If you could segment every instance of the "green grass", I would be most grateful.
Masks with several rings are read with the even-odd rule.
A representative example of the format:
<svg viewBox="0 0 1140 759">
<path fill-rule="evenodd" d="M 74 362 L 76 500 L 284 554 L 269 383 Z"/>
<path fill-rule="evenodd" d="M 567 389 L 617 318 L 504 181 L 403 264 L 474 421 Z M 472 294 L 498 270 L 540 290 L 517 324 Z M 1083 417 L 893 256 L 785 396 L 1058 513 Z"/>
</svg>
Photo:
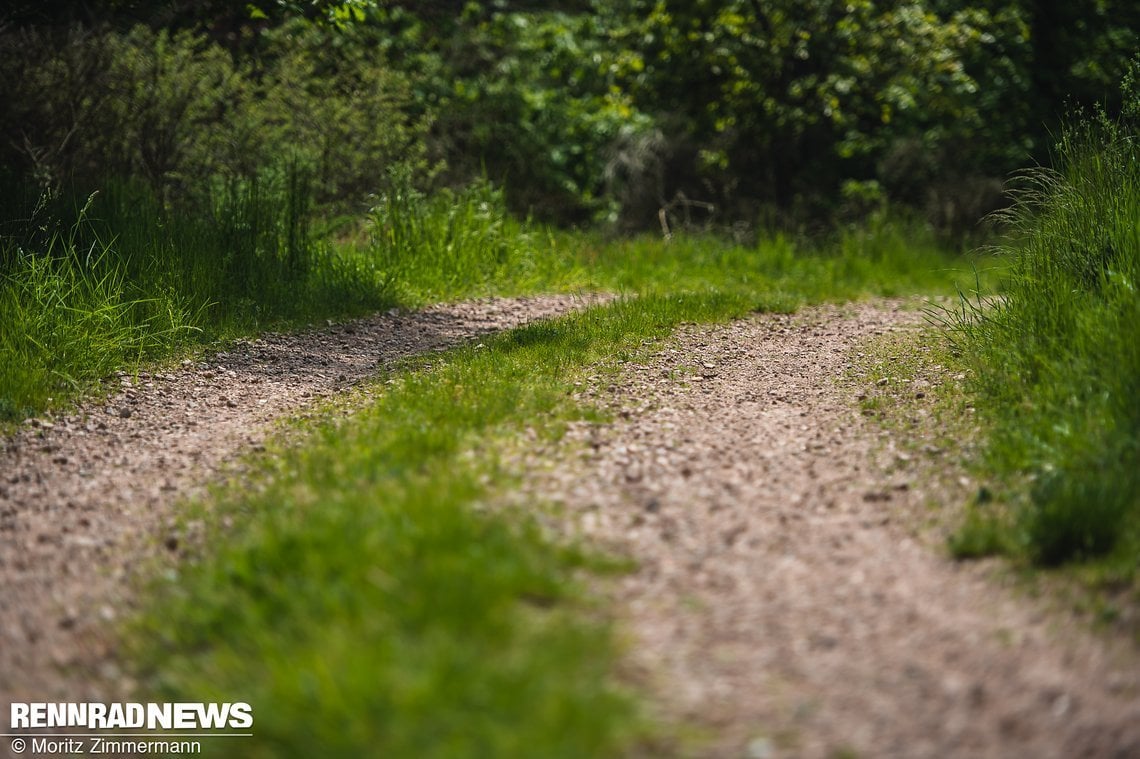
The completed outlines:
<svg viewBox="0 0 1140 759">
<path fill-rule="evenodd" d="M 144 189 L 115 182 L 76 211 L 59 202 L 42 204 L 0 238 L 0 367 L 0 425 L 65 406 L 112 372 L 257 331 L 355 315 L 397 304 L 412 306 L 461 297 L 553 291 L 608 290 L 633 293 L 720 292 L 747 294 L 763 288 L 771 306 L 790 308 L 799 301 L 946 288 L 951 280 L 947 254 L 923 227 L 882 216 L 838 233 L 824 243 L 804 245 L 775 234 L 747 246 L 711 234 L 664 240 L 655 237 L 609 240 L 595 234 L 560 232 L 514 219 L 507 213 L 501 192 L 485 184 L 427 197 L 400 186 L 379 198 L 363 239 L 336 245 L 311 228 L 310 191 L 303 173 L 289 167 L 248 180 L 219 183 L 209 194 L 209 208 L 163 209 Z"/>
<path fill-rule="evenodd" d="M 194 317 L 189 300 L 171 291 L 151 293 L 132 282 L 106 245 L 96 240 L 81 247 L 76 226 L 66 234 L 54 233 L 42 250 L 32 254 L 12 247 L 4 251 L 8 264 L 0 273 L 0 397 L 0 423 L 19 419 L 87 390 L 90 382 L 125 366 L 154 356 L 165 347 L 178 344 L 193 329 Z"/>
<path fill-rule="evenodd" d="M 622 288 L 639 296 L 484 340 L 485 348 L 461 348 L 376 383 L 371 401 L 271 459 L 255 483 L 225 492 L 206 511 L 208 523 L 231 525 L 217 529 L 172 582 L 160 582 L 132 637 L 141 682 L 158 698 L 244 700 L 255 706 L 255 743 L 210 745 L 219 754 L 275 756 L 608 756 L 621 754 L 644 737 L 634 698 L 613 681 L 619 648 L 605 615 L 581 590 L 580 575 L 600 569 L 597 558 L 543 537 L 530 513 L 502 513 L 480 507 L 513 482 L 503 457 L 526 427 L 545 438 L 557 438 L 566 421 L 598 413 L 570 402 L 575 382 L 666 336 L 680 322 L 716 321 L 757 309 L 792 309 L 811 299 L 843 298 L 888 287 L 893 292 L 948 281 L 945 257 L 912 255 L 898 238 L 852 235 L 847 251 L 802 256 L 784 239 L 744 247 L 709 238 L 603 243 L 585 238 L 557 237 L 563 247 L 474 245 L 504 252 L 485 263 L 469 251 L 464 277 L 454 277 L 447 256 L 429 256 L 401 267 L 402 298 L 480 293 L 498 276 L 505 291 L 552 281 L 530 275 L 548 265 L 569 283 L 588 269 L 592 285 Z M 397 267 L 419 247 L 388 251 L 387 265 Z M 883 239 L 898 240 L 898 248 L 867 250 Z"/>
<path fill-rule="evenodd" d="M 1131 112 L 1117 122 L 1101 115 L 1073 124 L 1060 138 L 1057 170 L 1029 173 L 1019 202 L 1008 216 L 1015 233 L 1007 252 L 1016 259 L 1002 300 L 965 302 L 957 320 L 955 343 L 972 367 L 980 413 L 990 430 L 985 466 L 1000 477 L 1009 496 L 1002 505 L 975 508 L 954 542 L 960 555 L 1002 552 L 1045 566 L 1081 561 L 1096 563 L 1115 586 L 1131 586 L 1134 600 L 1140 600 L 1136 571 L 1140 560 L 1140 327 L 1140 138 L 1140 93 L 1133 88 Z"/>
<path fill-rule="evenodd" d="M 536 323 L 434 359 L 433 365 L 373 386 L 378 397 L 345 422 L 327 424 L 311 440 L 273 460 L 256 495 L 235 488 L 210 510 L 211 523 L 220 522 L 219 510 L 233 518 L 232 527 L 214 532 L 201 557 L 155 590 L 153 610 L 134 631 L 145 682 L 163 699 L 245 700 L 255 707 L 255 740 L 207 745 L 219 755 L 261 756 L 574 757 L 615 755 L 637 737 L 634 704 L 613 681 L 612 668 L 617 648 L 604 616 L 583 594 L 574 573 L 600 565 L 577 549 L 549 543 L 528 514 L 480 512 L 471 505 L 492 496 L 484 482 L 504 480 L 497 454 L 528 426 L 543 436 L 556 435 L 563 421 L 584 413 L 569 401 L 574 379 L 590 367 L 667 334 L 678 321 L 720 319 L 743 312 L 751 304 L 738 298 L 711 295 L 631 300 L 551 322 Z"/>
<path fill-rule="evenodd" d="M 287 173 L 215 188 L 211 207 L 191 213 L 163 210 L 146 191 L 127 185 L 113 185 L 105 192 L 92 195 L 75 211 L 59 200 L 33 207 L 26 218 L 3 227 L 8 233 L 0 237 L 0 425 L 65 406 L 115 370 L 155 361 L 224 338 L 331 317 L 359 314 L 394 304 L 387 280 L 371 262 L 349 256 L 318 240 L 307 227 L 303 180 Z"/>
<path fill-rule="evenodd" d="M 762 291 L 791 307 L 799 302 L 921 292 L 947 292 L 964 260 L 949 254 L 924 225 L 884 214 L 874 216 L 861 226 L 844 228 L 822 242 L 798 243 L 779 233 L 764 235 L 751 244 L 743 244 L 712 233 L 682 236 L 667 241 L 657 236 L 611 239 L 597 233 L 561 232 L 520 222 L 509 217 L 500 191 L 479 184 L 465 192 L 425 198 L 405 189 L 381 197 L 369 221 L 368 241 L 351 247 L 351 254 L 371 260 L 388 275 L 402 302 L 411 304 L 474 296 L 588 289 L 630 293 L 731 292 L 746 294 Z"/>
<path fill-rule="evenodd" d="M 476 509 L 511 481 L 499 458 L 524 427 L 554 438 L 567 420 L 595 413 L 569 403 L 574 379 L 664 336 L 679 322 L 720 320 L 754 309 L 790 310 L 809 301 L 951 288 L 950 260 L 921 229 L 882 217 L 813 249 L 776 235 L 745 246 L 713 236 L 623 240 L 551 231 L 509 218 L 499 193 L 486 186 L 436 197 L 380 198 L 366 240 L 333 246 L 308 229 L 299 177 L 217 187 L 209 214 L 181 215 L 155 206 L 129 188 L 118 188 L 46 243 L 12 242 L 4 250 L 0 314 L 24 320 L 0 322 L 0 365 L 32 367 L 25 376 L 0 375 L 14 417 L 54 405 L 125 361 L 148 361 L 231 334 L 400 303 L 541 290 L 611 289 L 638 297 L 554 322 L 537 323 L 409 369 L 372 388 L 375 398 L 347 419 L 320 427 L 300 445 L 267 458 L 253 484 L 223 492 L 198 515 L 214 528 L 196 557 L 155 587 L 127 642 L 141 682 L 155 699 L 247 701 L 255 708 L 254 742 L 208 744 L 215 753 L 248 756 L 602 756 L 620 754 L 642 736 L 634 700 L 613 681 L 618 646 L 605 614 L 581 589 L 581 575 L 608 567 L 605 561 L 544 538 L 531 516 Z M 26 391 L 28 386 L 48 389 L 55 403 Z M 40 319 L 44 326 L 22 331 L 7 328 Z"/>
</svg>

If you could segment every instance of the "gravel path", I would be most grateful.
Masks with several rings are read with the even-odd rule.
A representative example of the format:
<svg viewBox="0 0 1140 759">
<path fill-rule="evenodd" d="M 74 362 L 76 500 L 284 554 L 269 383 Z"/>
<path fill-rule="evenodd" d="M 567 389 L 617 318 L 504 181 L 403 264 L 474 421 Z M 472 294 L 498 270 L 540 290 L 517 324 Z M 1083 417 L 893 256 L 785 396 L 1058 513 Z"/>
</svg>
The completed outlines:
<svg viewBox="0 0 1140 759">
<path fill-rule="evenodd" d="M 682 744 L 681 753 L 704 757 L 1140 757 L 1140 666 L 1131 646 L 1093 637 L 1078 624 L 1004 586 L 993 565 L 952 563 L 916 526 L 929 499 L 962 499 L 963 492 L 927 491 L 923 478 L 899 469 L 893 442 L 857 411 L 849 379 L 852 357 L 869 338 L 922 326 L 917 311 L 883 303 L 812 309 L 793 316 L 763 315 L 717 327 L 688 325 L 646 362 L 627 365 L 619 381 L 582 390 L 583 399 L 614 409 L 615 424 L 579 424 L 554 450 L 525 450 L 526 484 L 514 497 L 529 505 L 535 498 L 562 503 L 558 529 L 578 531 L 635 558 L 639 568 L 610 588 L 630 642 L 630 672 L 655 695 L 661 720 L 698 728 L 701 738 Z M 381 316 L 302 335 L 265 337 L 173 372 L 124 378 L 110 403 L 85 406 L 67 418 L 29 424 L 0 450 L 0 701 L 100 700 L 115 681 L 109 623 L 130 606 L 127 580 L 150 546 L 179 551 L 172 506 L 216 479 L 228 460 L 257 447 L 272 421 L 351 385 L 396 359 L 582 305 L 578 298 L 485 301 Z"/>
<path fill-rule="evenodd" d="M 545 296 L 537 298 L 479 300 L 409 313 L 397 311 L 302 334 L 268 335 L 173 371 L 120 378 L 110 402 L 84 405 L 67 417 L 53 421 L 31 420 L 16 436 L 0 441 L 0 703 L 6 711 L 8 701 L 103 700 L 117 683 L 108 633 L 129 602 L 128 587 L 133 567 L 157 544 L 175 552 L 180 549 L 173 506 L 178 500 L 200 494 L 230 459 L 258 448 L 274 420 L 298 411 L 305 405 L 357 383 L 391 362 L 415 353 L 446 348 L 465 339 L 566 312 L 598 297 Z"/>
<path fill-rule="evenodd" d="M 1140 668 L 1136 651 L 1123 643 L 1097 639 L 1049 606 L 1003 586 L 994 563 L 955 563 L 917 527 L 929 499 L 963 499 L 967 492 L 925 492 L 928 479 L 897 468 L 908 455 L 857 409 L 849 374 L 856 351 L 875 336 L 923 326 L 918 311 L 882 304 L 808 309 L 795 316 L 758 316 L 721 327 L 687 327 L 646 363 L 627 365 L 620 380 L 585 392 L 586 398 L 614 410 L 617 424 L 576 426 L 559 451 L 529 455 L 527 498 L 559 502 L 562 523 L 635 559 L 639 568 L 614 588 L 620 621 L 629 632 L 634 676 L 656 693 L 663 721 L 696 726 L 704 738 L 682 753 L 712 757 L 988 757 L 1001 758 L 1140 757 Z"/>
</svg>

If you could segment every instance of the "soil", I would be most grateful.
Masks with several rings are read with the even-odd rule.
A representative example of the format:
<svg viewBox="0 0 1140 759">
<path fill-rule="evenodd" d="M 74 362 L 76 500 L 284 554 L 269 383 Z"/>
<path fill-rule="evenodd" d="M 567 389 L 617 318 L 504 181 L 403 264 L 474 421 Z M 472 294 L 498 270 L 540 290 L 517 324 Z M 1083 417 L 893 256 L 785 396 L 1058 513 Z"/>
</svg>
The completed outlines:
<svg viewBox="0 0 1140 759">
<path fill-rule="evenodd" d="M 479 300 L 409 312 L 396 311 L 298 334 L 270 334 L 166 371 L 114 377 L 110 399 L 84 404 L 60 419 L 30 419 L 16 435 L 0 442 L 0 702 L 101 701 L 124 689 L 114 658 L 113 624 L 129 607 L 134 566 L 148 557 L 156 544 L 176 554 L 186 537 L 179 532 L 176 504 L 202 494 L 237 457 L 260 450 L 274 422 L 345 389 L 410 355 L 436 350 L 601 300 L 604 296 L 545 296 L 533 298 Z"/>
<path fill-rule="evenodd" d="M 626 365 L 619 378 L 583 392 L 583 399 L 611 410 L 616 423 L 576 425 L 558 451 L 528 455 L 525 502 L 554 502 L 553 529 L 568 530 L 635 560 L 638 569 L 607 590 L 628 638 L 630 666 L 638 683 L 655 694 L 656 718 L 684 736 L 680 754 L 707 757 L 1134 757 L 1140 756 L 1140 658 L 1128 641 L 1102 638 L 1048 598 L 1028 598 L 1001 562 L 954 562 L 931 510 L 962 503 L 978 486 L 952 470 L 954 455 L 862 415 L 857 399 L 892 379 L 858 380 L 868 341 L 896 340 L 927 326 L 915 304 L 883 303 L 807 309 L 794 316 L 760 315 L 720 327 L 686 326 L 647 360 Z M 920 417 L 931 388 L 925 379 L 899 393 Z M 936 435 L 932 416 L 917 428 Z"/>
<path fill-rule="evenodd" d="M 931 504 L 962 502 L 973 485 L 964 479 L 931 476 L 944 462 L 933 446 L 921 457 L 859 411 L 855 356 L 869 339 L 922 328 L 922 315 L 903 303 L 882 301 L 854 306 L 811 308 L 794 315 L 758 315 L 722 326 L 686 325 L 651 357 L 624 366 L 621 378 L 582 388 L 581 399 L 613 410 L 613 424 L 577 424 L 557 447 L 525 452 L 526 482 L 516 499 L 559 504 L 548 524 L 632 557 L 638 568 L 608 587 L 628 642 L 628 671 L 653 697 L 654 716 L 684 737 L 670 751 L 705 757 L 1140 757 L 1140 661 L 1129 642 L 1099 636 L 1049 602 L 1017 590 L 999 563 L 955 563 L 926 525 Z M 218 478 L 226 462 L 259 447 L 274 421 L 352 385 L 399 358 L 570 309 L 582 300 L 557 297 L 476 302 L 412 313 L 392 313 L 299 335 L 270 335 L 168 372 L 117 378 L 120 388 L 110 401 L 88 404 L 62 419 L 33 421 L 4 444 L 0 469 L 0 701 L 99 700 L 115 682 L 112 624 L 130 606 L 129 577 L 149 545 L 179 550 L 174 506 Z"/>
</svg>

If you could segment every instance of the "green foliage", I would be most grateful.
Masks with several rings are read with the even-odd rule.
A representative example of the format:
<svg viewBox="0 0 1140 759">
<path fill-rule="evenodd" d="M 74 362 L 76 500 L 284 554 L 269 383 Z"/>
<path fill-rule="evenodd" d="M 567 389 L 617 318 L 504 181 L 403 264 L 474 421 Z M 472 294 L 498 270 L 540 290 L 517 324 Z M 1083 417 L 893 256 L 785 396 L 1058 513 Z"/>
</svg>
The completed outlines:
<svg viewBox="0 0 1140 759">
<path fill-rule="evenodd" d="M 0 121 L 8 149 L 3 160 L 8 167 L 26 167 L 41 186 L 59 189 L 103 187 L 108 178 L 143 180 L 164 200 L 198 187 L 221 168 L 224 158 L 242 151 L 227 145 L 233 131 L 233 116 L 247 99 L 243 83 L 227 53 L 189 31 L 172 34 L 138 27 L 125 34 L 74 28 L 62 35 L 32 30 L 23 33 L 0 35 L 0 62 L 2 97 L 13 106 Z"/>
<path fill-rule="evenodd" d="M 138 26 L 125 35 L 109 34 L 93 41 L 110 60 L 106 74 L 108 106 L 101 129 L 91 135 L 106 140 L 104 162 L 98 170 L 117 178 L 143 178 L 165 205 L 175 195 L 194 191 L 223 169 L 218 159 L 232 156 L 242 148 L 228 143 L 234 131 L 233 119 L 248 97 L 243 80 L 227 53 L 197 34 L 157 32 Z"/>
<path fill-rule="evenodd" d="M 1035 52 L 1031 12 L 1017 3 L 975 5 L 914 0 L 885 3 L 779 2 L 762 6 L 743 0 L 712 5 L 698 0 L 595 0 L 583 8 L 536 10 L 524 3 L 458 6 L 366 3 L 358 26 L 381 30 L 389 60 L 412 73 L 420 100 L 439 117 L 435 148 L 449 159 L 452 178 L 487 174 L 504 182 L 513 207 L 565 222 L 600 216 L 640 228 L 654 223 L 657 210 L 678 192 L 715 202 L 729 220 L 753 214 L 764 204 L 804 212 L 834 203 L 845 181 L 878 181 L 890 199 L 926 209 L 934 222 L 959 233 L 1001 202 L 1000 184 L 988 179 L 1026 162 L 1055 103 L 1040 106 L 1033 99 Z"/>
<path fill-rule="evenodd" d="M 1125 550 L 1135 570 L 1135 531 L 1140 518 L 1140 417 L 1135 400 L 1140 392 L 1140 302 L 1136 289 L 1140 276 L 1140 180 L 1140 92 L 1136 83 L 1137 63 L 1125 83 L 1125 113 L 1118 121 L 1100 113 L 1066 128 L 1058 145 L 1059 170 L 1030 172 L 1008 219 L 1018 235 L 1010 250 L 1017 260 L 1003 300 L 987 308 L 966 309 L 959 323 L 959 344 L 976 363 L 980 392 L 995 426 L 990 452 L 993 465 L 1007 474 L 1026 473 L 1033 482 L 1016 525 L 1024 551 L 1046 565 Z"/>
<path fill-rule="evenodd" d="M 969 231 L 981 215 L 1003 204 L 1000 176 L 1046 155 L 1048 128 L 1063 103 L 1120 105 L 1111 88 L 1140 40 L 1140 11 L 1123 0 L 1074 5 L 1057 2 L 934 0 L 772 2 L 687 0 L 572 0 L 550 4 L 527 2 L 262 1 L 244 4 L 96 0 L 84 14 L 46 4 L 39 14 L 16 13 L 0 39 L 0 96 L 13 107 L 0 120 L 0 161 L 45 181 L 98 188 L 104 176 L 143 178 L 165 199 L 177 199 L 214 173 L 249 176 L 269 164 L 298 159 L 312 169 L 319 202 L 339 211 L 359 208 L 364 195 L 380 191 L 390 165 L 409 163 L 421 189 L 433 176 L 454 187 L 487 175 L 502 185 L 513 210 L 566 224 L 615 219 L 625 228 L 648 228 L 677 193 L 716 205 L 716 222 L 754 221 L 763 209 L 798 224 L 835 212 L 852 213 L 841 188 L 877 182 L 887 200 L 923 210 L 935 226 L 958 235 Z"/>
<path fill-rule="evenodd" d="M 1030 72 L 1034 83 L 1033 94 L 1047 121 L 1054 122 L 1057 116 L 1057 104 L 1064 102 L 1083 108 L 1102 103 L 1113 114 L 1121 108 L 1122 100 L 1118 85 L 1129 69 L 1130 61 L 1140 47 L 1140 6 L 1128 0 L 1099 0 L 1093 3 L 1072 3 L 1061 0 L 1035 0 L 1031 2 L 1013 3 L 1029 21 L 1033 43 L 1033 58 Z"/>
<path fill-rule="evenodd" d="M 320 27 L 299 22 L 279 28 L 266 37 L 258 65 L 235 63 L 230 53 L 199 32 L 155 30 L 138 25 L 125 34 L 105 29 L 48 32 L 35 30 L 0 35 L 0 97 L 13 105 L 0 119 L 7 152 L 0 152 L 4 165 L 30 175 L 40 185 L 58 191 L 102 189 L 111 181 L 145 181 L 164 205 L 207 202 L 214 178 L 249 180 L 276 165 L 300 163 L 312 174 L 317 203 L 360 209 L 367 196 L 380 190 L 387 170 L 400 165 L 423 176 L 427 173 L 424 136 L 430 121 L 412 108 L 409 80 L 370 57 L 368 47 L 348 42 Z"/>
<path fill-rule="evenodd" d="M 617 210 L 606 196 L 609 185 L 605 172 L 614 146 L 651 132 L 652 121 L 633 104 L 631 97 L 617 86 L 618 70 L 635 62 L 627 52 L 615 50 L 597 16 L 552 11 L 512 12 L 490 11 L 470 3 L 442 34 L 422 19 L 398 8 L 382 15 L 380 23 L 389 32 L 388 53 L 393 61 L 406 61 L 407 70 L 417 72 L 421 96 L 437 117 L 437 150 L 448 158 L 451 177 L 461 181 L 484 174 L 503 183 L 513 209 L 565 223 L 612 217 Z"/>
<path fill-rule="evenodd" d="M 271 62 L 258 83 L 259 102 L 252 115 L 257 127 L 250 132 L 267 144 L 254 154 L 256 166 L 263 166 L 277 156 L 287 156 L 309 168 L 313 175 L 316 201 L 323 204 L 348 203 L 350 210 L 359 212 L 367 196 L 382 191 L 387 173 L 401 166 L 402 175 L 424 180 L 429 173 L 424 138 L 431 118 L 413 111 L 409 78 L 378 62 L 378 53 L 370 45 L 314 24 L 290 23 L 266 35 L 263 59 Z"/>
<path fill-rule="evenodd" d="M 719 4 L 633 0 L 618 7 L 631 27 L 626 40 L 639 48 L 644 63 L 626 82 L 640 105 L 655 113 L 683 114 L 683 136 L 697 156 L 697 171 L 725 200 L 737 194 L 787 204 L 798 196 L 807 200 L 836 192 L 843 178 L 873 179 L 877 165 L 899 141 L 917 140 L 927 155 L 960 148 L 994 117 L 986 106 L 1020 93 L 1026 85 L 1009 56 L 1026 45 L 1027 32 L 1014 14 L 994 14 L 976 7 L 941 15 L 921 1 L 883 3 L 779 2 L 761 7 L 743 0 Z M 999 96 L 988 89 L 1006 73 L 1005 86 Z M 994 142 L 1008 146 L 1008 134 Z"/>
</svg>

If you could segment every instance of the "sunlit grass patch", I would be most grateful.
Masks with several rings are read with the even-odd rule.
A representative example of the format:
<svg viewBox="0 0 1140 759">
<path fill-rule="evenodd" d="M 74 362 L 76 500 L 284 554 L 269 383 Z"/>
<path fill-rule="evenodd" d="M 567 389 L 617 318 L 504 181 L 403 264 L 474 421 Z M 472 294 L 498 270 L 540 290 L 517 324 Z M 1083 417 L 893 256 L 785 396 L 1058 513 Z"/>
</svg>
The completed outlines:
<svg viewBox="0 0 1140 759">
<path fill-rule="evenodd" d="M 395 303 L 386 278 L 368 260 L 348 255 L 310 237 L 295 198 L 268 178 L 265 186 L 250 182 L 217 189 L 212 209 L 194 214 L 163 209 L 144 189 L 124 184 L 94 195 L 64 223 L 64 201 L 45 199 L 27 221 L 5 225 L 0 241 L 0 424 L 65 406 L 116 370 L 129 369 L 225 338 L 326 317 L 359 314 Z"/>
<path fill-rule="evenodd" d="M 1134 603 L 1140 596 L 1135 581 L 1140 553 L 1140 330 L 1140 143 L 1137 139 L 1140 97 L 1132 80 L 1131 109 L 1119 121 L 1100 115 L 1072 124 L 1061 137 L 1056 171 L 1033 171 L 1008 218 L 1016 234 L 1007 249 L 1014 261 L 1003 298 L 988 304 L 967 304 L 957 321 L 955 343 L 971 366 L 980 414 L 992 428 L 985 464 L 1010 484 L 1012 499 L 1000 509 L 975 508 L 954 544 L 966 556 L 998 550 L 1046 566 L 1090 560 L 1114 568 L 1112 575 L 1132 577 Z"/>
<path fill-rule="evenodd" d="M 0 374 L 0 423 L 15 421 L 91 388 L 93 382 L 119 369 L 157 356 L 164 348 L 181 343 L 194 328 L 195 315 L 188 300 L 174 291 L 147 292 L 129 278 L 125 265 L 115 257 L 107 244 L 97 239 L 81 249 L 73 234 L 55 234 L 42 251 L 30 252 L 12 245 L 2 253 L 8 265 L 0 271 Z"/>
<path fill-rule="evenodd" d="M 679 322 L 715 320 L 747 311 L 748 302 L 720 295 L 635 299 L 554 321 L 536 323 L 438 357 L 430 366 L 377 385 L 375 403 L 316 431 L 311 440 L 273 460 L 257 492 L 232 490 L 210 512 L 228 514 L 234 526 L 214 532 L 195 561 L 155 589 L 150 613 L 135 627 L 134 644 L 148 689 L 165 699 L 214 698 L 252 703 L 256 717 L 254 742 L 209 744 L 218 755 L 332 756 L 615 756 L 638 735 L 634 703 L 612 679 L 616 644 L 604 615 L 592 607 L 574 576 L 598 565 L 579 549 L 550 542 L 529 514 L 473 508 L 491 497 L 504 475 L 497 453 L 526 427 L 548 429 L 583 413 L 571 400 L 574 378 L 586 367 L 665 335 Z"/>
</svg>

